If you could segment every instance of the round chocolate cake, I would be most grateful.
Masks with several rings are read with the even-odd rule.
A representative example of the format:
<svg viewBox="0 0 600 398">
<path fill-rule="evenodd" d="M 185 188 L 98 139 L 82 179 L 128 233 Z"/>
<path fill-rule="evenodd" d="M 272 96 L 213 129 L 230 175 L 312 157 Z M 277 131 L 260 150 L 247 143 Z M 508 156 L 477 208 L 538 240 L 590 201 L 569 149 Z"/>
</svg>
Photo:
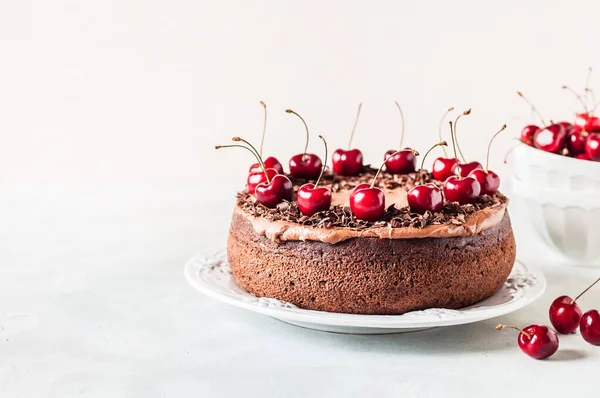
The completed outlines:
<svg viewBox="0 0 600 398">
<path fill-rule="evenodd" d="M 321 184 L 331 188 L 332 202 L 330 209 L 308 216 L 301 214 L 295 201 L 284 201 L 273 208 L 266 208 L 245 190 L 238 194 L 228 240 L 228 259 L 233 275 L 247 291 L 257 296 L 276 298 L 306 309 L 359 314 L 401 314 L 409 311 L 431 308 L 461 308 L 475 303 L 492 295 L 506 281 L 515 260 L 516 248 L 507 208 L 508 199 L 501 194 L 481 195 L 474 204 L 445 203 L 442 212 L 421 214 L 411 213 L 407 204 L 407 191 L 418 181 L 436 183 L 428 172 L 399 175 L 382 173 L 374 184 L 384 191 L 387 207 L 382 218 L 374 222 L 358 220 L 348 207 L 350 192 L 358 184 L 372 181 L 376 171 L 366 167 L 358 177 L 343 177 L 325 174 Z M 292 179 L 295 191 L 306 181 Z"/>
</svg>

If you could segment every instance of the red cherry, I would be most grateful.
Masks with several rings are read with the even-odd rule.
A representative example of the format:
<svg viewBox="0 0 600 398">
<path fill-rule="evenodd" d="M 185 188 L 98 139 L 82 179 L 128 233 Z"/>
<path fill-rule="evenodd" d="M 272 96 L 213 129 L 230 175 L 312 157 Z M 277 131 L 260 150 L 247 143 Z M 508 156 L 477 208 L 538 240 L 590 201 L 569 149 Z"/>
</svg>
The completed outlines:
<svg viewBox="0 0 600 398">
<path fill-rule="evenodd" d="M 357 218 L 366 221 L 375 221 L 381 218 L 385 209 L 385 196 L 382 190 L 369 184 L 360 184 L 355 187 L 350 196 L 350 205 L 351 209 Z"/>
<path fill-rule="evenodd" d="M 333 154 L 332 159 L 333 169 L 336 174 L 343 176 L 356 176 L 363 170 L 363 155 L 361 151 L 357 149 L 346 150 L 338 149 Z"/>
<path fill-rule="evenodd" d="M 589 132 L 597 133 L 600 132 L 600 118 L 595 116 L 588 116 L 587 121 L 585 125 L 585 130 Z"/>
<path fill-rule="evenodd" d="M 332 160 L 333 169 L 336 174 L 344 176 L 356 176 L 363 170 L 363 155 L 361 151 L 357 149 L 350 149 L 352 145 L 352 142 L 362 107 L 362 103 L 359 105 L 354 125 L 350 137 L 348 145 L 349 150 L 338 149 L 333 153 Z"/>
<path fill-rule="evenodd" d="M 581 318 L 580 325 L 580 332 L 585 341 L 591 344 L 596 345 L 600 345 L 600 313 L 596 310 L 590 310 L 583 314 Z"/>
<path fill-rule="evenodd" d="M 567 122 L 564 121 L 556 123 L 558 124 L 564 128 L 567 135 L 570 134 L 571 130 L 573 129 L 573 125 L 572 124 L 568 122 Z"/>
<path fill-rule="evenodd" d="M 290 174 L 295 178 L 308 179 L 310 180 L 318 178 L 322 168 L 322 163 L 320 158 L 316 155 L 307 153 L 307 150 L 310 136 L 308 126 L 303 118 L 293 110 L 287 109 L 286 112 L 296 115 L 304 124 L 306 132 L 306 142 L 303 154 L 299 154 L 292 157 L 289 162 Z"/>
<path fill-rule="evenodd" d="M 586 140 L 585 152 L 591 160 L 600 161 L 600 134 L 594 133 L 588 136 Z"/>
<path fill-rule="evenodd" d="M 576 155 L 575 158 L 578 159 L 588 161 L 592 161 L 592 160 L 584 151 L 584 153 Z"/>
<path fill-rule="evenodd" d="M 574 332 L 579 327 L 579 323 L 582 316 L 582 311 L 575 301 L 568 296 L 561 296 L 554 300 L 550 307 L 549 312 L 550 321 L 558 333 L 569 334 Z"/>
<path fill-rule="evenodd" d="M 518 336 L 518 345 L 523 352 L 534 359 L 545 359 L 553 355 L 559 349 L 559 340 L 557 334 L 552 330 L 546 326 L 542 325 L 530 325 L 522 330 L 513 326 L 499 325 L 495 329 L 500 330 L 507 328 L 512 328 L 517 330 L 520 332 Z"/>
<path fill-rule="evenodd" d="M 247 178 L 247 185 L 249 194 L 254 194 L 257 185 L 263 182 L 270 181 L 275 175 L 279 174 L 275 169 L 271 168 L 266 168 L 266 174 L 259 166 L 259 171 L 250 172 Z"/>
<path fill-rule="evenodd" d="M 457 160 L 454 158 L 444 158 L 440 157 L 435 160 L 432 166 L 432 173 L 435 179 L 439 181 L 444 181 L 450 177 L 454 175 L 457 167 Z"/>
<path fill-rule="evenodd" d="M 566 130 L 561 124 L 553 124 L 536 132 L 534 136 L 534 146 L 539 149 L 553 153 L 560 154 L 564 148 L 567 135 Z"/>
<path fill-rule="evenodd" d="M 322 168 L 321 173 L 315 184 L 305 184 L 299 188 L 296 198 L 299 210 L 304 214 L 308 216 L 311 216 L 318 212 L 328 210 L 331 204 L 331 193 L 329 189 L 325 187 L 317 187 L 322 177 L 325 168 L 325 164 Z M 322 136 L 318 137 L 323 141 L 325 148 L 325 159 L 327 159 L 327 144 L 325 140 Z"/>
<path fill-rule="evenodd" d="M 284 172 L 282 164 L 274 157 L 269 157 L 264 160 L 264 164 L 267 169 L 272 168 L 270 169 L 275 169 L 278 173 L 279 174 L 284 174 Z M 250 167 L 249 172 L 257 172 L 262 170 L 259 164 L 255 163 Z"/>
<path fill-rule="evenodd" d="M 257 185 L 255 191 L 255 195 L 258 202 L 269 208 L 273 208 L 284 200 L 290 201 L 292 199 L 293 191 L 293 185 L 287 176 L 279 174 L 271 179 L 270 183 L 266 181 Z"/>
<path fill-rule="evenodd" d="M 481 194 L 492 195 L 497 192 L 500 184 L 500 179 L 497 174 L 490 170 L 486 171 L 482 169 L 477 169 L 472 171 L 469 175 L 474 178 L 479 182 L 481 189 Z"/>
<path fill-rule="evenodd" d="M 585 152 L 585 146 L 586 140 L 588 135 L 586 131 L 577 126 L 573 126 L 573 127 L 568 135 L 567 142 L 567 147 L 569 151 L 569 155 L 574 157 L 581 154 Z"/>
<path fill-rule="evenodd" d="M 447 201 L 452 202 L 457 202 L 460 204 L 474 203 L 481 193 L 481 187 L 479 183 L 475 178 L 468 176 L 463 178 L 456 176 L 451 176 L 443 183 L 443 192 Z"/>
<path fill-rule="evenodd" d="M 416 158 L 414 150 L 407 148 L 400 151 L 388 150 L 385 154 L 384 159 L 388 159 L 386 163 L 386 170 L 393 174 L 405 174 L 412 173 L 416 171 L 417 158 Z"/>
<path fill-rule="evenodd" d="M 459 164 L 456 169 L 455 172 L 461 176 L 461 177 L 465 177 L 471 174 L 472 171 L 479 169 L 483 169 L 483 167 L 480 162 L 475 161 L 467 163 Z"/>
<path fill-rule="evenodd" d="M 521 132 L 520 138 L 521 142 L 525 143 L 527 145 L 532 146 L 534 145 L 533 140 L 534 134 L 541 129 L 541 128 L 535 125 L 528 125 L 523 128 Z"/>
<path fill-rule="evenodd" d="M 583 129 L 585 127 L 589 115 L 586 113 L 578 113 L 580 114 L 576 114 L 576 119 L 575 117 L 574 125 Z"/>
<path fill-rule="evenodd" d="M 427 184 L 414 187 L 410 189 L 407 195 L 408 204 L 411 212 L 416 213 L 423 214 L 427 211 L 434 213 L 442 211 L 444 203 L 444 197 L 441 190 L 433 184 Z"/>
<path fill-rule="evenodd" d="M 321 160 L 318 156 L 314 154 L 305 153 L 303 154 L 298 154 L 294 156 L 290 159 L 289 164 L 290 174 L 295 178 L 305 179 L 310 180 L 316 180 L 318 177 L 323 166 Z"/>
</svg>

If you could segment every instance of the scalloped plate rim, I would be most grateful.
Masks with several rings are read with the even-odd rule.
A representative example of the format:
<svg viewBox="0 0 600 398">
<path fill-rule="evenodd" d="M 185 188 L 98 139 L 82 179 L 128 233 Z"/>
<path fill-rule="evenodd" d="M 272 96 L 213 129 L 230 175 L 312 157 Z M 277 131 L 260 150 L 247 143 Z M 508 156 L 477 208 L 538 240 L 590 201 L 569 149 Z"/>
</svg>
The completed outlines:
<svg viewBox="0 0 600 398">
<path fill-rule="evenodd" d="M 494 318 L 514 312 L 532 303 L 544 294 L 546 287 L 546 281 L 541 271 L 537 267 L 526 266 L 523 262 L 516 260 L 511 276 L 515 273 L 516 267 L 535 277 L 535 283 L 531 286 L 523 286 L 521 294 L 507 302 L 487 307 L 476 307 L 496 296 L 502 289 L 497 292 L 489 298 L 471 306 L 456 310 L 440 309 L 435 308 L 421 311 L 414 311 L 400 315 L 371 315 L 336 313 L 303 309 L 296 307 L 291 308 L 279 307 L 269 307 L 262 305 L 258 302 L 260 298 L 244 293 L 253 297 L 252 301 L 245 301 L 241 293 L 233 292 L 226 294 L 218 290 L 200 278 L 200 268 L 198 264 L 199 259 L 215 258 L 225 250 L 223 248 L 211 256 L 195 255 L 185 264 L 184 273 L 189 284 L 200 292 L 219 301 L 238 307 L 286 321 L 299 322 L 307 324 L 385 329 L 403 329 L 426 328 L 458 325 L 472 323 Z M 442 317 L 433 314 L 440 311 L 448 313 Z M 229 278 L 234 281 L 233 275 L 229 272 Z"/>
</svg>

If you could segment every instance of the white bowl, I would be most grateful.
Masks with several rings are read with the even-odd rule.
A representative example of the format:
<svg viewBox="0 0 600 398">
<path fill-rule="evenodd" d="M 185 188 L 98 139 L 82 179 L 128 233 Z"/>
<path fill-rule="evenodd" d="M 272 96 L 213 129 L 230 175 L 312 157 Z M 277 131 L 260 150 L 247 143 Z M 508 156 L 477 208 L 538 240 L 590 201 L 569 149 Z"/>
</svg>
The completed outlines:
<svg viewBox="0 0 600 398">
<path fill-rule="evenodd" d="M 576 265 L 600 265 L 600 162 L 585 161 L 552 154 L 523 145 L 516 152 L 514 160 L 514 173 L 510 182 L 511 199 L 514 216 L 527 220 L 533 227 L 538 237 Z"/>
</svg>

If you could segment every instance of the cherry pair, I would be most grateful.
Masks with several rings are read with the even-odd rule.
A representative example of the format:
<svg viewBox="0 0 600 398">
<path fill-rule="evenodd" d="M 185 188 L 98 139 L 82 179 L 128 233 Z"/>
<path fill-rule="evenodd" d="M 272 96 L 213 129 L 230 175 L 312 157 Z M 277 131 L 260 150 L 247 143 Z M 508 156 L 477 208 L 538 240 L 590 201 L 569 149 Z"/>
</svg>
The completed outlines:
<svg viewBox="0 0 600 398">
<path fill-rule="evenodd" d="M 600 282 L 599 278 L 574 299 L 572 299 L 568 296 L 561 296 L 555 299 L 551 305 L 549 311 L 549 315 L 551 323 L 559 333 L 568 334 L 575 332 L 579 328 L 582 337 L 589 343 L 595 345 L 600 345 L 600 313 L 594 309 L 584 313 L 578 305 L 576 301 L 597 283 Z"/>
<path fill-rule="evenodd" d="M 216 149 L 236 147 L 244 148 L 253 154 L 256 158 L 263 174 L 255 172 L 250 173 L 247 180 L 249 192 L 253 193 L 259 203 L 271 208 L 285 200 L 291 201 L 293 194 L 293 185 L 289 178 L 282 174 L 278 174 L 276 169 L 271 168 L 267 169 L 259 153 L 254 146 L 246 140 L 239 137 L 233 137 L 231 141 L 238 142 L 243 142 L 245 145 L 240 144 L 216 146 Z"/>
</svg>

